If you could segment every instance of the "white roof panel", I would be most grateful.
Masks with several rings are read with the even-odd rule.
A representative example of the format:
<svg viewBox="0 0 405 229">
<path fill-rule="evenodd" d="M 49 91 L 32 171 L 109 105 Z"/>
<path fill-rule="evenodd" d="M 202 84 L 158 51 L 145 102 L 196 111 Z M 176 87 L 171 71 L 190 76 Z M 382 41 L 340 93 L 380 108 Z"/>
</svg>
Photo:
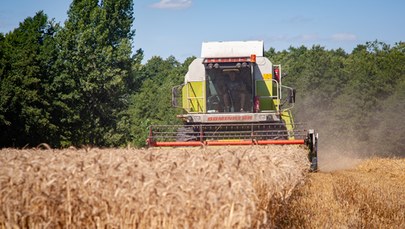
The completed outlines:
<svg viewBox="0 0 405 229">
<path fill-rule="evenodd" d="M 264 50 L 264 46 L 263 41 L 228 41 L 224 42 L 202 42 L 201 58 L 211 58 L 232 57 L 250 57 L 252 53 L 259 57 L 263 55 Z"/>
</svg>

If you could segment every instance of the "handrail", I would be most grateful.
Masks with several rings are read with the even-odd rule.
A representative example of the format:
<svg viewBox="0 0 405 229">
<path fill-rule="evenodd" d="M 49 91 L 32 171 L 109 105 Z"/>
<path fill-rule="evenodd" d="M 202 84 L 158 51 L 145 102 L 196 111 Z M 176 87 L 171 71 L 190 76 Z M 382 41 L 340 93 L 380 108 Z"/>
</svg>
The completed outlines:
<svg viewBox="0 0 405 229">
<path fill-rule="evenodd" d="M 264 96 L 258 95 L 257 89 L 257 85 L 255 85 L 255 96 L 259 96 L 261 98 L 270 98 L 274 99 L 281 100 L 281 92 L 280 85 L 278 81 L 274 79 L 262 79 L 258 80 L 255 80 L 256 84 L 258 81 L 269 82 L 275 83 L 276 86 L 276 90 L 274 92 L 273 90 L 272 88 L 267 90 L 272 90 L 271 96 Z M 277 104 L 277 109 L 275 110 L 280 110 L 280 103 Z M 276 92 L 276 95 L 273 93 Z"/>
</svg>

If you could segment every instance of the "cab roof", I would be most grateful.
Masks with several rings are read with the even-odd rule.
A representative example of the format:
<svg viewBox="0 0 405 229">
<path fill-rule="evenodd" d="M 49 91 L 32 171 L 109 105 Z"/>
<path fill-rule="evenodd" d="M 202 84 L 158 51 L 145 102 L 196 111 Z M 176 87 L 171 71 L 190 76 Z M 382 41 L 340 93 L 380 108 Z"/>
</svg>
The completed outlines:
<svg viewBox="0 0 405 229">
<path fill-rule="evenodd" d="M 201 57 L 204 58 L 224 58 L 229 57 L 227 58 L 234 57 L 249 57 L 253 54 L 259 57 L 262 57 L 264 52 L 264 45 L 263 41 L 222 41 L 218 42 L 202 42 Z"/>
</svg>

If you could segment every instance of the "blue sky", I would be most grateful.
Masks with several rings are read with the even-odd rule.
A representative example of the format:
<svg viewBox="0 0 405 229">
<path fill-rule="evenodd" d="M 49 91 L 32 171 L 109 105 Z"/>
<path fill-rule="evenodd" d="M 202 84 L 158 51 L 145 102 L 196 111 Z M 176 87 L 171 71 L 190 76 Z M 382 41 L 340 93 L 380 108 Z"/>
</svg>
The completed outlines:
<svg viewBox="0 0 405 229">
<path fill-rule="evenodd" d="M 368 41 L 378 40 L 391 44 L 401 41 L 405 41 L 405 0 L 299 0 L 253 0 L 249 1 L 235 0 L 134 0 L 134 28 L 136 32 L 133 45 L 134 50 L 141 48 L 145 51 L 145 61 L 156 55 L 165 58 L 172 55 L 181 61 L 190 56 L 199 56 L 202 41 L 257 40 L 264 40 L 266 49 L 273 47 L 278 51 L 284 50 L 291 46 L 296 47 L 303 45 L 310 47 L 318 44 L 328 49 L 344 48 L 348 53 L 359 44 L 363 44 Z M 34 16 L 35 12 L 42 10 L 50 17 L 63 24 L 67 17 L 67 13 L 71 0 L 1 0 L 0 7 L 0 32 L 6 33 L 17 27 L 19 23 L 29 16 Z"/>
</svg>

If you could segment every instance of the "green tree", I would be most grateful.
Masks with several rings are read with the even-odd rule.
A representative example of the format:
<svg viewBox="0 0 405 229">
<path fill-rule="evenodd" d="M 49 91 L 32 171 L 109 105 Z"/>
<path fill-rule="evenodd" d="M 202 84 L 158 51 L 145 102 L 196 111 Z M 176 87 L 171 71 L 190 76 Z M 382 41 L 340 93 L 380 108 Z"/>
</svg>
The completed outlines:
<svg viewBox="0 0 405 229">
<path fill-rule="evenodd" d="M 0 32 L 0 87 L 3 88 L 3 83 L 5 79 L 6 75 L 6 68 L 8 63 L 6 55 L 7 54 L 6 49 L 6 44 L 4 35 Z M 0 126 L 4 126 L 9 125 L 9 123 L 5 118 L 6 107 L 5 104 L 6 104 L 8 99 L 7 96 L 3 95 L 1 92 L 0 97 Z"/>
<path fill-rule="evenodd" d="M 398 85 L 405 77 L 405 70 L 404 65 L 405 61 L 404 48 L 400 44 L 392 48 L 381 42 L 375 41 L 373 42 L 367 42 L 366 45 L 359 45 L 347 59 L 346 69 L 350 76 L 347 85 L 344 89 L 344 93 L 336 99 L 335 118 L 341 122 L 341 129 L 345 131 L 346 135 L 354 140 L 361 150 L 367 152 L 375 152 L 381 142 L 376 140 L 377 133 L 374 131 L 384 129 L 380 125 L 387 120 L 391 120 L 392 116 L 399 111 L 392 106 L 395 100 L 400 109 L 401 101 L 392 97 L 398 89 Z M 384 138 L 396 135 L 393 131 L 391 134 L 380 135 L 379 137 Z M 395 143 L 389 140 L 383 145 L 391 145 Z M 401 98 L 398 94 L 396 98 Z"/>
<path fill-rule="evenodd" d="M 320 46 L 314 46 L 310 49 L 302 46 L 298 48 L 291 47 L 287 50 L 281 52 L 277 52 L 273 49 L 269 49 L 265 54 L 274 64 L 282 64 L 283 73 L 287 74 L 283 79 L 283 84 L 293 87 L 297 90 L 297 103 L 294 111 L 297 122 L 306 121 L 311 128 L 317 128 L 325 125 L 331 121 L 327 118 L 333 107 L 335 97 L 341 94 L 347 79 L 347 74 L 344 70 L 344 61 L 347 55 L 343 50 L 327 50 Z"/>
<path fill-rule="evenodd" d="M 404 69 L 404 46 L 401 42 L 392 48 L 383 42 L 373 41 L 356 47 L 351 54 L 347 54 L 342 49 L 332 50 L 326 50 L 319 46 L 314 46 L 310 49 L 303 46 L 298 48 L 291 47 L 281 52 L 277 52 L 273 49 L 269 49 L 266 54 L 272 61 L 283 65 L 283 71 L 289 73 L 282 83 L 296 88 L 298 93 L 295 110 L 296 120 L 306 122 L 308 127 L 317 129 L 322 137 L 321 150 L 327 150 L 328 146 L 344 150 L 353 150 L 366 153 L 396 152 L 405 151 L 404 147 L 399 144 L 398 136 L 402 138 L 405 134 L 396 127 L 400 126 L 398 115 L 402 112 L 400 87 L 396 86 L 405 78 Z M 388 127 L 395 131 L 391 134 Z"/>
<path fill-rule="evenodd" d="M 5 146 L 22 146 L 26 144 L 33 145 L 43 142 L 51 142 L 56 131 L 56 127 L 52 122 L 50 115 L 50 107 L 48 90 L 51 77 L 51 68 L 56 54 L 51 50 L 55 50 L 54 35 L 58 28 L 52 21 L 48 21 L 47 17 L 41 10 L 33 17 L 28 17 L 21 23 L 17 29 L 1 37 L 0 70 L 0 86 L 1 90 L 0 99 L 0 145 Z"/>
<path fill-rule="evenodd" d="M 59 118 L 58 124 L 61 128 L 60 139 L 62 145 L 71 145 L 92 144 L 102 146 L 117 145 L 122 144 L 122 134 L 117 134 L 117 125 L 120 113 L 127 108 L 127 83 L 131 81 L 131 42 L 134 32 L 131 28 L 133 20 L 133 0 L 121 0 L 117 1 L 111 0 L 76 0 L 71 4 L 68 14 L 68 18 L 63 29 L 57 36 L 60 46 L 60 52 L 56 67 L 59 71 L 53 83 L 53 92 L 55 96 L 53 116 Z"/>
<path fill-rule="evenodd" d="M 369 142 L 374 144 L 367 144 L 373 146 L 367 149 L 372 152 L 381 155 L 390 155 L 405 156 L 405 121 L 403 121 L 403 115 L 405 112 L 405 75 L 404 75 L 397 85 L 392 95 L 381 103 L 382 110 L 379 112 L 374 114 L 377 120 L 369 132 Z"/>
<path fill-rule="evenodd" d="M 171 107 L 171 90 L 173 86 L 181 84 L 184 80 L 184 76 L 187 72 L 188 66 L 195 57 L 188 58 L 182 65 L 172 56 L 165 60 L 160 57 L 152 57 L 142 68 L 140 74 L 144 80 L 139 92 L 133 95 L 131 99 L 131 104 L 128 112 L 130 119 L 130 130 L 132 141 L 136 146 L 144 146 L 148 131 L 148 126 L 159 124 L 165 125 L 176 124 L 180 124 L 176 117 L 176 115 L 182 110 Z"/>
</svg>

